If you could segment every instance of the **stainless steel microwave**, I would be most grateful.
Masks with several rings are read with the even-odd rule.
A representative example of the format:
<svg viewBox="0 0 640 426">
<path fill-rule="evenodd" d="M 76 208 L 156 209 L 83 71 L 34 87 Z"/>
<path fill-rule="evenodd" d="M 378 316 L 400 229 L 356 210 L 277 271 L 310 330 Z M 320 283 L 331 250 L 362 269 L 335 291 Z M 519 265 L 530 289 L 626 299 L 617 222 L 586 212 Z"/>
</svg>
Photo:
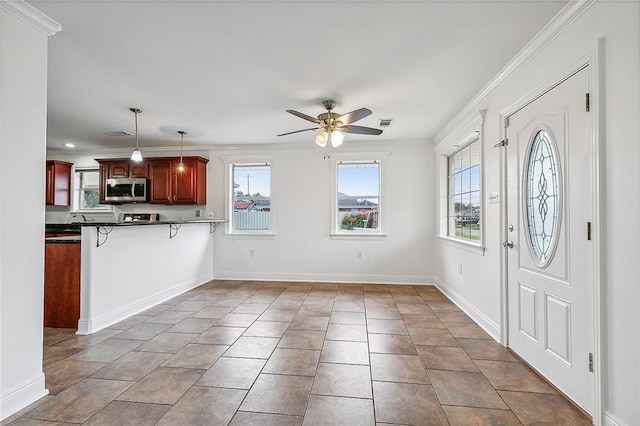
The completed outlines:
<svg viewBox="0 0 640 426">
<path fill-rule="evenodd" d="M 107 179 L 105 187 L 105 197 L 106 201 L 111 202 L 123 203 L 126 202 L 147 202 L 147 191 L 148 183 L 147 179 L 141 178 L 118 178 L 116 179 Z"/>
</svg>

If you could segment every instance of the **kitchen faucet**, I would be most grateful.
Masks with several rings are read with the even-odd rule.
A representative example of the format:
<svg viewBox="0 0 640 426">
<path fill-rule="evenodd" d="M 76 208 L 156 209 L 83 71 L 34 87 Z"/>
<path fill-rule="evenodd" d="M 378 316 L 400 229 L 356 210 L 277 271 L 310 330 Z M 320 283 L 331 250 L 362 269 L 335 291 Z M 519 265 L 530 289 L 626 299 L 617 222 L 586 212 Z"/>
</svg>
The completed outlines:
<svg viewBox="0 0 640 426">
<path fill-rule="evenodd" d="M 76 217 L 80 216 L 83 220 L 83 222 L 88 222 L 88 221 L 85 215 L 83 214 L 74 214 L 73 217 Z"/>
</svg>

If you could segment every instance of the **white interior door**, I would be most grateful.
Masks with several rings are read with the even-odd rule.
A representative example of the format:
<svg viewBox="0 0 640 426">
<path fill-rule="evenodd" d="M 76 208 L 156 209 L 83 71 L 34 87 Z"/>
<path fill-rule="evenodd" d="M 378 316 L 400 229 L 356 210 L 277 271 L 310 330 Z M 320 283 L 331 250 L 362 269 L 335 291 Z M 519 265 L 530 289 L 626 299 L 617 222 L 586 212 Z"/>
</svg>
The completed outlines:
<svg viewBox="0 0 640 426">
<path fill-rule="evenodd" d="M 508 286 L 508 346 L 587 412 L 593 413 L 594 395 L 594 378 L 590 368 L 589 355 L 593 352 L 594 328 L 594 242 L 589 234 L 593 219 L 594 179 L 592 144 L 589 113 L 585 102 L 588 89 L 588 69 L 586 67 L 509 117 L 507 154 L 508 218 L 507 242 Z"/>
</svg>

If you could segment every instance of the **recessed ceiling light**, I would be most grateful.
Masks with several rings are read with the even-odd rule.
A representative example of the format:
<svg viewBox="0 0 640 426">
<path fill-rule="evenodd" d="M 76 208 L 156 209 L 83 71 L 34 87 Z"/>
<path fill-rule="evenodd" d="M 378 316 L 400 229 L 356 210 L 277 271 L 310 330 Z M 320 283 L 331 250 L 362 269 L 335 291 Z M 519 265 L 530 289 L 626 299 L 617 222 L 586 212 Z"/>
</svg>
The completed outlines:
<svg viewBox="0 0 640 426">
<path fill-rule="evenodd" d="M 64 146 L 68 148 L 75 148 L 76 145 L 72 143 L 68 143 L 70 142 L 64 144 Z"/>
</svg>

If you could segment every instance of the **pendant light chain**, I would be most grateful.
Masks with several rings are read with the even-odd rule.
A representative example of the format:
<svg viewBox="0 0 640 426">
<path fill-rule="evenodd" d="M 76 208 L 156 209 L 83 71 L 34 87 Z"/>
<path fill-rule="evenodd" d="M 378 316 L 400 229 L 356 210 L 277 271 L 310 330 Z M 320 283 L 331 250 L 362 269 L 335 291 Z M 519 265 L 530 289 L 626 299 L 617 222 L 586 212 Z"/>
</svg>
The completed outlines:
<svg viewBox="0 0 640 426">
<path fill-rule="evenodd" d="M 180 161 L 178 165 L 178 171 L 180 172 L 184 171 L 183 154 L 183 141 L 184 135 L 188 133 L 187 132 L 183 130 L 178 130 L 177 132 L 181 135 L 180 152 Z"/>
<path fill-rule="evenodd" d="M 141 162 L 143 158 L 141 153 L 139 149 L 138 124 L 138 117 L 137 119 L 138 114 L 142 112 L 142 110 L 138 108 L 131 107 L 129 110 L 134 113 L 135 119 L 135 131 L 136 143 L 136 147 L 131 156 L 131 160 L 137 162 Z"/>
<path fill-rule="evenodd" d="M 134 111 L 135 119 L 135 126 L 136 144 L 136 150 L 139 150 L 138 137 L 138 120 L 137 115 L 138 117 L 138 110 Z"/>
</svg>

